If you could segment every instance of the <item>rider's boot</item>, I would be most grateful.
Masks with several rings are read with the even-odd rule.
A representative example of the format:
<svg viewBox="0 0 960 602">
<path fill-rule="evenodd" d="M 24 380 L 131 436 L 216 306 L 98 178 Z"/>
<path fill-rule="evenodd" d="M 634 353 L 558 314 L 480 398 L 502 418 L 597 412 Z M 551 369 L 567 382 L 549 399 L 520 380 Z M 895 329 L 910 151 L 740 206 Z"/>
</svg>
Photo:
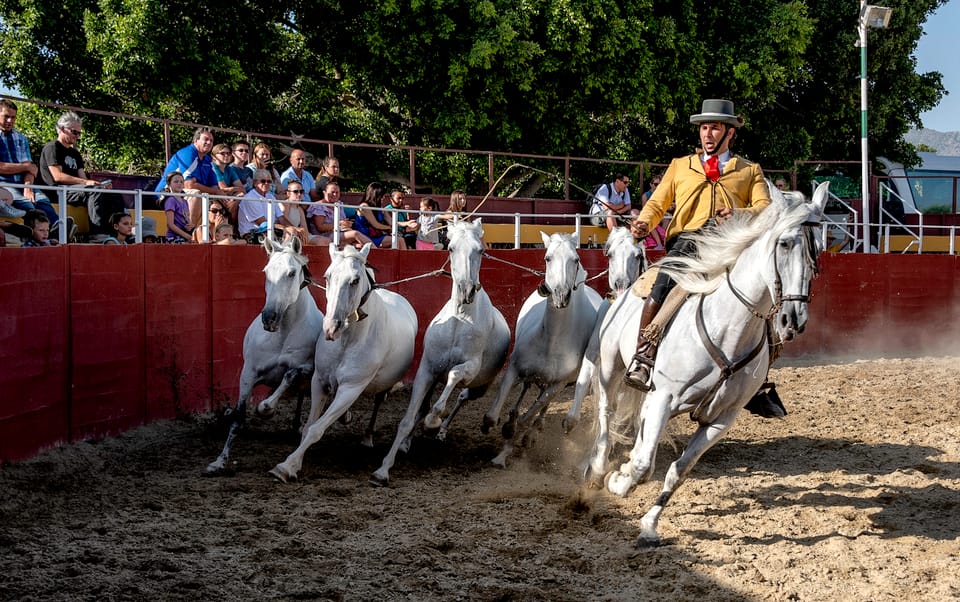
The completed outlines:
<svg viewBox="0 0 960 602">
<path fill-rule="evenodd" d="M 623 378 L 626 384 L 642 391 L 648 391 L 650 387 L 650 378 L 656 355 L 656 345 L 644 336 L 644 331 L 659 311 L 661 304 L 657 302 L 651 297 L 647 297 L 642 310 L 636 352 Z"/>
</svg>

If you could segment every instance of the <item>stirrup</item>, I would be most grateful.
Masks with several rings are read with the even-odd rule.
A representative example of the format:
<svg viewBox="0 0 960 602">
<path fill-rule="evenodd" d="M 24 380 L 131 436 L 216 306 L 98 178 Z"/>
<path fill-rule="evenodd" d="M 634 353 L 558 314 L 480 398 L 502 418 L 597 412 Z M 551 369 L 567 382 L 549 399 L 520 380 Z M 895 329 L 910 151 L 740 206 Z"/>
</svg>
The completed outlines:
<svg viewBox="0 0 960 602">
<path fill-rule="evenodd" d="M 624 382 L 629 386 L 645 392 L 650 390 L 652 370 L 656 360 L 646 355 L 648 348 L 642 351 L 638 351 L 631 360 L 631 363 L 623 377 Z"/>
</svg>

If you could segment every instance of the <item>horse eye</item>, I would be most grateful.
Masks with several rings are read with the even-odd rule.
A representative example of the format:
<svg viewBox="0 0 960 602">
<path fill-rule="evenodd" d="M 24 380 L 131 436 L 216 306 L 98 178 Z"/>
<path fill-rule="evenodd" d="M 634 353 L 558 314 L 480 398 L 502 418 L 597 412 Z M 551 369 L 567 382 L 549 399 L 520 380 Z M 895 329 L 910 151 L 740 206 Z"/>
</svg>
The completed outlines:
<svg viewBox="0 0 960 602">
<path fill-rule="evenodd" d="M 355 277 L 350 283 L 351 286 L 355 286 L 360 282 L 359 277 Z"/>
<path fill-rule="evenodd" d="M 287 273 L 287 277 L 292 278 L 294 278 L 296 275 L 296 270 L 291 270 Z"/>
</svg>

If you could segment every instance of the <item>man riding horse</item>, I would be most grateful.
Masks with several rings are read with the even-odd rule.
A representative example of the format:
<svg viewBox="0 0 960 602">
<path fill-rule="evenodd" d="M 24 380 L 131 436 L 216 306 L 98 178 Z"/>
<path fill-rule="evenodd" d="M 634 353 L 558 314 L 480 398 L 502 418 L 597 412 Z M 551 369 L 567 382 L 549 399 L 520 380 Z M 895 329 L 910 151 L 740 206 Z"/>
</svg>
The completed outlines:
<svg viewBox="0 0 960 602">
<path fill-rule="evenodd" d="M 728 100 L 708 99 L 703 101 L 701 113 L 690 116 L 690 122 L 699 126 L 701 148 L 697 153 L 672 160 L 659 185 L 630 227 L 638 238 L 646 237 L 660 222 L 667 210 L 675 204 L 673 217 L 668 226 L 665 246 L 668 256 L 690 256 L 696 253 L 695 245 L 688 238 L 689 234 L 736 211 L 761 212 L 771 201 L 761 166 L 731 153 L 738 128 L 744 127 L 744 120 L 734 113 L 734 103 Z M 657 329 L 648 329 L 675 282 L 662 271 L 657 277 L 643 307 L 636 353 L 623 379 L 632 387 L 645 391 L 650 389 L 650 378 L 660 334 Z"/>
</svg>

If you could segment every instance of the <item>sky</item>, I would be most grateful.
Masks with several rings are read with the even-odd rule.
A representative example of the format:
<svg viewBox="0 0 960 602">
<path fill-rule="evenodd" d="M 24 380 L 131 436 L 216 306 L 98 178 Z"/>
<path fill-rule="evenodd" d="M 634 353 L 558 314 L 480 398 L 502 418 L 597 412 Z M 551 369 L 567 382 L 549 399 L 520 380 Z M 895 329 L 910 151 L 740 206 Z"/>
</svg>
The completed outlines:
<svg viewBox="0 0 960 602">
<path fill-rule="evenodd" d="M 948 93 L 936 108 L 921 115 L 924 127 L 944 132 L 960 131 L 960 63 L 956 58 L 956 36 L 960 28 L 960 0 L 952 0 L 930 16 L 924 26 L 924 35 L 920 38 L 915 55 L 917 62 L 917 73 L 939 71 L 943 76 L 943 85 Z M 896 10 L 891 18 L 896 19 Z M 869 40 L 868 42 L 868 62 L 869 60 Z"/>
</svg>

